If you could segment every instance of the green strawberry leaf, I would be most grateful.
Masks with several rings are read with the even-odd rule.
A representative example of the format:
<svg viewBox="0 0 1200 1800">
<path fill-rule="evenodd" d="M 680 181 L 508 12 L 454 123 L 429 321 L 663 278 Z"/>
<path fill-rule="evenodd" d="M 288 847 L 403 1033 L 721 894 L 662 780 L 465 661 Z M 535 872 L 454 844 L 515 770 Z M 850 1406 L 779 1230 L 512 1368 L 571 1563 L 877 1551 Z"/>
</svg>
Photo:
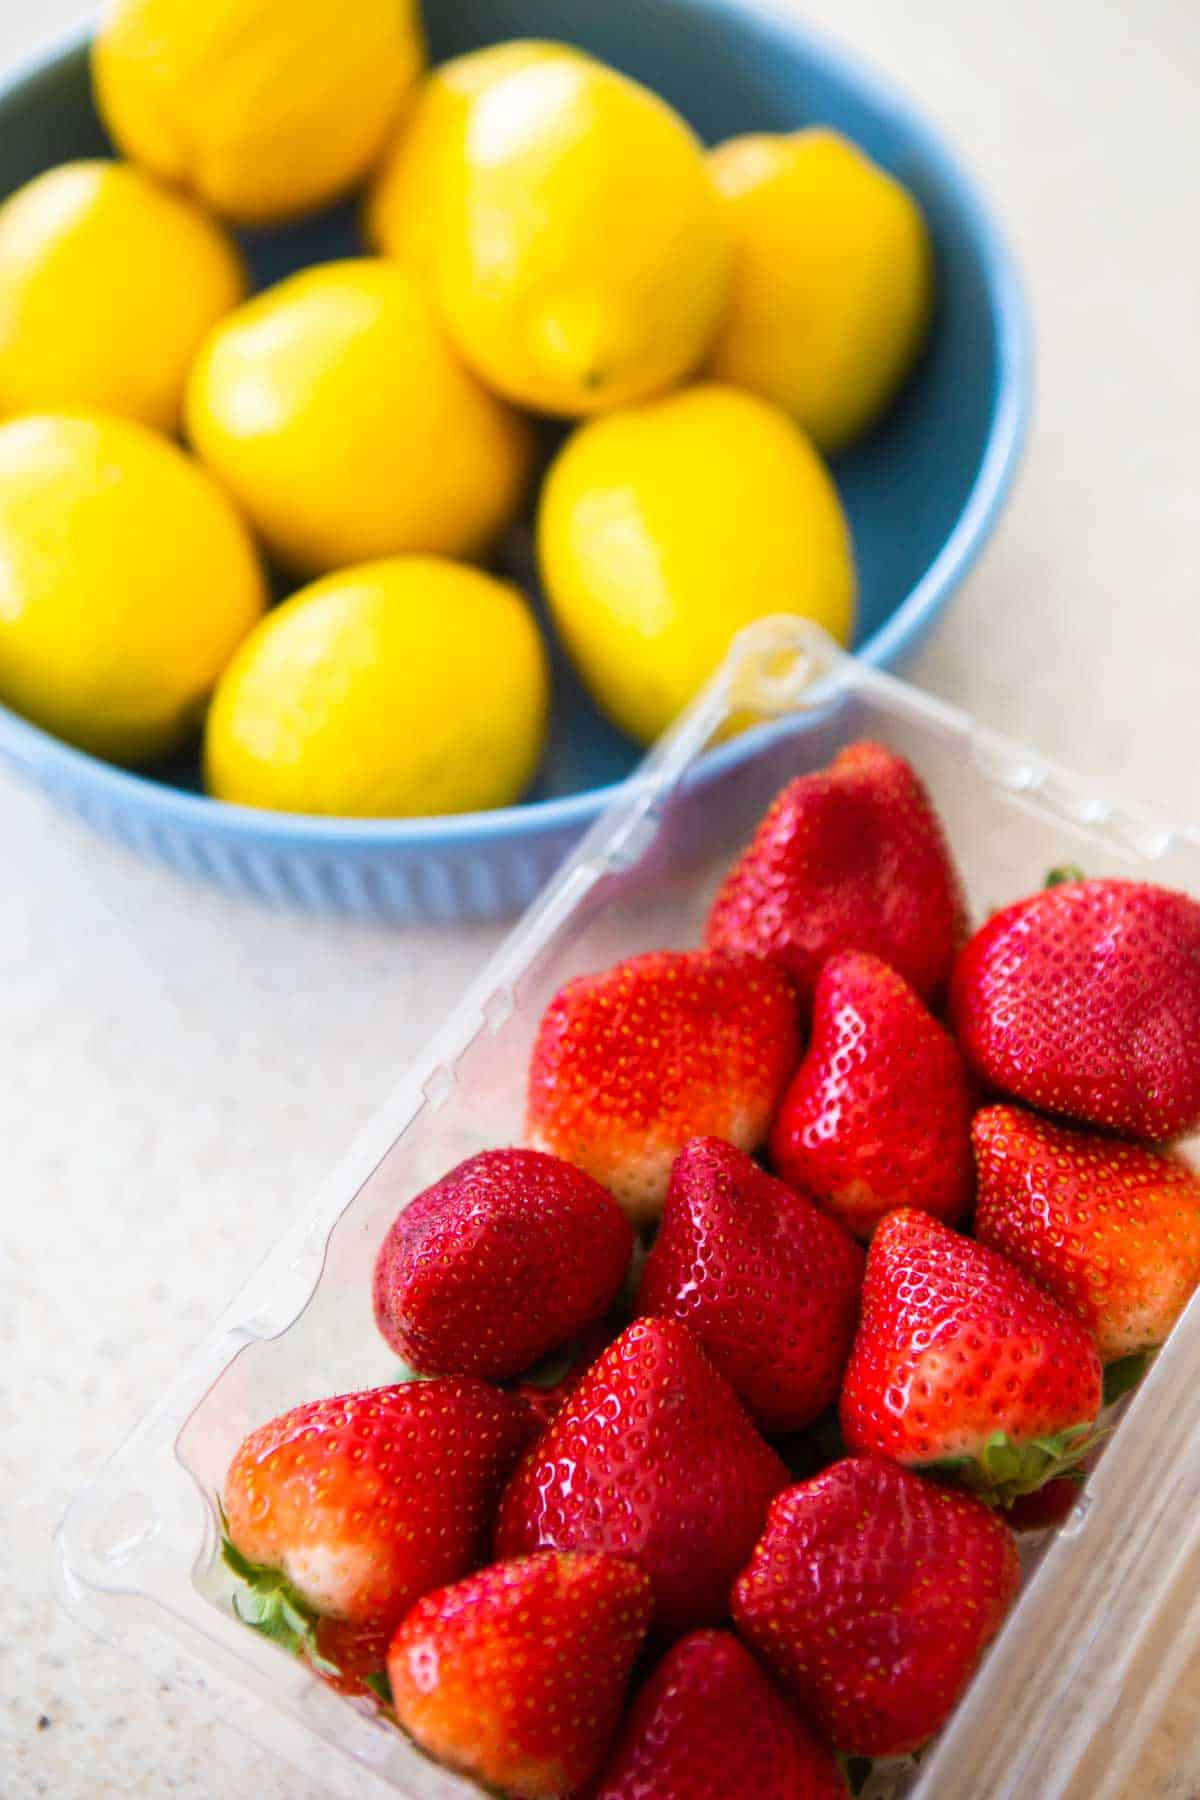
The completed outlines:
<svg viewBox="0 0 1200 1800">
<path fill-rule="evenodd" d="M 967 1454 L 957 1456 L 940 1458 L 925 1464 L 920 1465 L 925 1472 L 953 1479 L 974 1467 L 975 1459 Z"/>
<path fill-rule="evenodd" d="M 364 1685 L 374 1693 L 383 1705 L 390 1708 L 393 1704 L 393 1697 L 389 1678 L 386 1670 L 377 1670 L 363 1677 Z"/>
<path fill-rule="evenodd" d="M 397 1367 L 392 1379 L 394 1385 L 404 1385 L 429 1381 L 438 1377 L 418 1371 L 402 1359 L 398 1359 Z"/>
<path fill-rule="evenodd" d="M 1047 874 L 1044 881 L 1044 888 L 1049 889 L 1065 884 L 1083 881 L 1087 879 L 1086 873 L 1078 864 L 1068 863 L 1052 868 Z"/>
<path fill-rule="evenodd" d="M 232 1572 L 241 1580 L 253 1586 L 260 1572 L 258 1566 L 251 1563 L 238 1551 L 227 1535 L 227 1526 L 222 1514 L 222 1522 L 226 1532 L 222 1539 L 222 1559 Z"/>
<path fill-rule="evenodd" d="M 1109 1406 L 1137 1387 L 1150 1366 L 1154 1351 L 1133 1353 L 1110 1363 L 1105 1367 L 1103 1395 L 1105 1405 Z"/>
<path fill-rule="evenodd" d="M 341 1670 L 320 1653 L 315 1640 L 319 1617 L 293 1589 L 279 1570 L 250 1562 L 231 1542 L 223 1508 L 219 1507 L 223 1530 L 221 1559 L 244 1586 L 232 1598 L 233 1611 L 240 1621 L 294 1655 L 300 1656 L 321 1674 L 338 1675 Z"/>
<path fill-rule="evenodd" d="M 1049 1481 L 1074 1472 L 1080 1463 L 1108 1433 L 1085 1421 L 1056 1434 L 1018 1444 L 1001 1431 L 993 1433 L 975 1456 L 955 1456 L 920 1465 L 924 1473 L 959 1483 L 990 1505 L 1007 1506 L 1021 1495 L 1034 1492 Z"/>
</svg>

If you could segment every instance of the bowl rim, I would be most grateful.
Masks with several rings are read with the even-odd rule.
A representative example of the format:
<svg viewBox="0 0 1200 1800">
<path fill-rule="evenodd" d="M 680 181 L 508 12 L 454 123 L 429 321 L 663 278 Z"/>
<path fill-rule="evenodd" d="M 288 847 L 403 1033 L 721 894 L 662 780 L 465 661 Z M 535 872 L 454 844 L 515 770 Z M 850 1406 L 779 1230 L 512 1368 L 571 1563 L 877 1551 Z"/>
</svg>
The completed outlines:
<svg viewBox="0 0 1200 1800">
<path fill-rule="evenodd" d="M 992 531 L 1011 487 L 1026 436 L 1032 395 L 1032 341 L 1028 307 L 1014 257 L 984 196 L 959 156 L 875 67 L 768 0 L 680 0 L 696 14 L 742 14 L 776 38 L 801 48 L 807 61 L 864 94 L 872 108 L 916 142 L 972 228 L 998 345 L 995 399 L 982 454 L 963 506 L 936 555 L 890 617 L 851 655 L 870 666 L 885 667 L 902 655 L 933 622 L 978 557 Z M 111 763 L 70 745 L 0 703 L 0 754 L 44 781 L 53 774 L 124 807 L 221 836 L 346 849 L 426 848 L 513 839 L 584 826 L 602 811 L 622 784 L 618 781 L 551 799 L 525 801 L 483 812 L 364 819 L 259 809 L 217 799 Z M 13 92 L 51 73 L 58 65 L 87 48 L 94 34 L 87 28 L 72 32 L 14 65 L 0 81 L 0 107 Z M 754 753 L 760 733 L 753 730 L 710 751 L 703 760 L 704 775 L 715 777 Z"/>
</svg>

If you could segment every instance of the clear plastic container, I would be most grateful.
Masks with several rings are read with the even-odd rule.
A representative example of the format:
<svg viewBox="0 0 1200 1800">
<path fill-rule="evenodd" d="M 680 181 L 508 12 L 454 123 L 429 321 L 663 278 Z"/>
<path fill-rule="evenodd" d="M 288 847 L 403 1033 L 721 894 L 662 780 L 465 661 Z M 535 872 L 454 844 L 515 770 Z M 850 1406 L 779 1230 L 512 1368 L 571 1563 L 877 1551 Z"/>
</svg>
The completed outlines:
<svg viewBox="0 0 1200 1800">
<path fill-rule="evenodd" d="M 465 1155 L 519 1138 L 527 1054 L 544 1004 L 567 978 L 644 949 L 695 944 L 717 880 L 783 781 L 868 735 L 908 756 L 931 789 L 967 880 L 975 916 L 1040 884 L 1048 867 L 1073 860 L 1092 873 L 1138 874 L 1200 894 L 1200 834 L 1113 807 L 1082 783 L 947 706 L 841 655 L 823 635 L 791 618 L 751 626 L 703 695 L 655 749 L 503 946 L 382 1111 L 161 1402 L 68 1512 L 57 1543 L 57 1585 L 70 1610 L 98 1633 L 227 1696 L 230 1717 L 338 1791 L 437 1800 L 479 1791 L 426 1761 L 398 1732 L 332 1692 L 231 1614 L 231 1583 L 219 1560 L 215 1498 L 231 1455 L 247 1431 L 295 1402 L 390 1380 L 395 1363 L 372 1323 L 370 1274 L 378 1246 L 400 1205 Z M 951 1725 L 917 1770 L 877 1770 L 871 1796 L 910 1791 L 923 1800 L 1116 1800 L 1164 1716 L 1178 1675 L 1200 1637 L 1200 1307 L 1193 1303 L 1122 1418 L 1071 1516 L 1031 1572 L 1020 1601 Z M 772 717 L 751 760 L 700 756 L 724 722 L 748 709 Z"/>
</svg>

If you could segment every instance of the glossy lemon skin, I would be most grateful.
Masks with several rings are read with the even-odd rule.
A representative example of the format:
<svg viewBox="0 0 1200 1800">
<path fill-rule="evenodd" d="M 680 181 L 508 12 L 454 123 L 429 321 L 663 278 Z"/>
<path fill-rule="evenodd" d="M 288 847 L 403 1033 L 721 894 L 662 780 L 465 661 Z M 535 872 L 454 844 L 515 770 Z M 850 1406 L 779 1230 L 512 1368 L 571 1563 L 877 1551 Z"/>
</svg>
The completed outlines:
<svg viewBox="0 0 1200 1800">
<path fill-rule="evenodd" d="M 710 153 L 709 162 L 721 198 L 730 246 L 729 300 L 708 366 L 716 378 L 742 385 L 784 407 L 826 453 L 842 449 L 875 422 L 908 373 L 926 335 L 932 305 L 933 264 L 929 235 L 921 212 L 905 188 L 833 130 L 811 129 L 784 136 L 758 135 L 730 140 Z"/>
<path fill-rule="evenodd" d="M 262 225 L 302 214 L 328 203 L 362 179 L 379 155 L 424 64 L 424 47 L 416 0 L 108 0 L 93 44 L 93 82 L 99 114 L 121 151 L 163 179 L 192 193 L 215 212 L 242 225 Z"/>
<path fill-rule="evenodd" d="M 62 164 L 34 178 L 0 205 L 0 414 L 75 407 L 107 409 L 170 433 L 178 427 L 181 399 L 190 362 L 207 331 L 246 295 L 246 271 L 233 239 L 197 207 L 134 167 L 110 161 L 91 160 Z"/>
<path fill-rule="evenodd" d="M 202 468 L 172 444 L 139 424 L 106 414 L 32 414 L 0 425 L 0 700 L 69 743 L 111 760 L 136 764 L 176 748 L 196 729 L 216 677 L 266 608 L 266 587 L 251 537 L 228 497 Z"/>
<path fill-rule="evenodd" d="M 554 621 L 596 702 L 619 727 L 644 742 L 660 733 L 714 671 L 738 629 L 766 614 L 795 613 L 814 619 L 844 644 L 853 628 L 855 577 L 849 532 L 834 485 L 808 439 L 780 410 L 746 392 L 716 384 L 700 384 L 636 408 L 579 427 L 552 465 L 543 491 L 538 522 L 539 562 Z"/>
<path fill-rule="evenodd" d="M 186 431 L 201 456 L 225 482 L 279 562 L 307 576 L 392 554 L 422 552 L 471 557 L 484 551 L 519 506 L 532 460 L 533 440 L 528 423 L 483 387 L 453 353 L 417 280 L 397 263 L 365 258 L 319 266 L 289 278 L 236 310 L 211 334 L 197 358 L 186 397 Z"/>
<path fill-rule="evenodd" d="M 609 410 L 665 389 L 686 376 L 706 353 L 717 325 L 725 290 L 725 246 L 718 202 L 699 142 L 678 114 L 649 90 L 588 58 L 562 51 L 543 56 L 491 83 L 469 103 L 451 173 L 443 182 L 435 258 L 438 298 L 451 336 L 467 362 L 497 391 L 536 411 L 571 416 Z"/>
<path fill-rule="evenodd" d="M 538 40 L 511 40 L 454 58 L 433 68 L 421 82 L 368 186 L 362 213 L 363 232 L 372 249 L 401 261 L 429 280 L 433 280 L 444 183 L 451 179 L 461 156 L 462 136 L 471 103 L 503 76 L 550 56 L 582 54 Z"/>
<path fill-rule="evenodd" d="M 516 589 L 474 568 L 427 556 L 384 560 L 332 575 L 305 588 L 269 615 L 243 645 L 219 684 L 207 721 L 204 770 L 209 791 L 226 801 L 291 812 L 356 816 L 429 816 L 502 806 L 518 798 L 532 778 L 543 746 L 549 701 L 546 656 L 528 604 Z"/>
</svg>

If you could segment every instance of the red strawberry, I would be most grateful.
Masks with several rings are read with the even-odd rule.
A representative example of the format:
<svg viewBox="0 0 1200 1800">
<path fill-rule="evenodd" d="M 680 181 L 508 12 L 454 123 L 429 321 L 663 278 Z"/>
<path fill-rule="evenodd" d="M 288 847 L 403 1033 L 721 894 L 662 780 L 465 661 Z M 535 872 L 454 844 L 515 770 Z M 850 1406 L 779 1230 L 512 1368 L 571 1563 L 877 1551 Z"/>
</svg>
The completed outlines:
<svg viewBox="0 0 1200 1800">
<path fill-rule="evenodd" d="M 845 1800 L 846 1788 L 833 1753 L 782 1699 L 750 1653 L 728 1632 L 703 1629 L 681 1640 L 669 1651 L 636 1698 L 615 1749 L 592 1796 L 592 1800 Z"/>
<path fill-rule="evenodd" d="M 251 1433 L 231 1462 L 224 1489 L 225 1560 L 246 1586 L 234 1603 L 243 1620 L 320 1666 L 324 1660 L 314 1621 L 324 1615 L 357 1626 L 391 1626 L 421 1593 L 474 1567 L 484 1552 L 492 1508 L 513 1462 L 530 1439 L 535 1422 L 521 1401 L 465 1378 L 387 1387 L 300 1405 Z"/>
<path fill-rule="evenodd" d="M 786 1180 L 810 1192 L 851 1230 L 867 1239 L 884 1213 L 907 1203 L 954 1223 L 968 1209 L 974 1180 L 969 1136 L 973 1101 L 971 1084 L 956 1045 L 904 980 L 877 957 L 852 950 L 829 958 L 816 982 L 810 1048 L 784 1098 L 769 1139 L 771 1163 Z"/>
<path fill-rule="evenodd" d="M 976 1116 L 973 1133 L 979 1176 L 976 1228 L 979 1239 L 1007 1257 L 1088 1327 L 1105 1362 L 1159 1346 L 1166 1338 L 1200 1280 L 1200 1178 L 1180 1157 L 1154 1148 L 1123 1143 L 1044 1120 L 1013 1106 L 994 1106 Z"/>
<path fill-rule="evenodd" d="M 963 950 L 954 974 L 951 1002 L 955 1028 L 967 1059 L 986 1082 L 1006 1095 L 1071 1119 L 1139 1137 L 1170 1140 L 1200 1126 L 1200 902 L 1148 883 L 1109 879 L 1067 881 L 1026 898 L 994 915 Z"/>
<path fill-rule="evenodd" d="M 338 1692 L 354 1697 L 379 1696 L 378 1684 L 383 1677 L 393 1624 L 363 1624 L 322 1616 L 315 1621 L 310 1656 L 315 1672 Z"/>
<path fill-rule="evenodd" d="M 940 994 L 949 976 L 955 950 L 966 929 L 965 897 L 938 819 L 922 783 L 905 760 L 875 743 L 859 742 L 841 751 L 828 769 L 795 778 L 777 797 L 746 852 L 726 877 L 710 912 L 706 937 L 710 947 L 755 951 L 777 957 L 793 976 L 807 1004 L 824 960 L 841 949 L 862 949 L 884 958 L 926 999 Z"/>
<path fill-rule="evenodd" d="M 637 1562 L 653 1579 L 659 1632 L 674 1636 L 725 1616 L 730 1585 L 754 1543 L 771 1496 L 789 1479 L 785 1466 L 758 1434 L 733 1393 L 683 1325 L 671 1320 L 634 1321 L 600 1357 L 517 1469 L 501 1502 L 495 1550 L 503 1558 L 542 1548 L 607 1552 Z"/>
<path fill-rule="evenodd" d="M 528 1149 L 489 1150 L 466 1160 L 417 1197 L 397 1216 L 377 1258 L 374 1283 L 375 1317 L 385 1339 L 414 1369 L 427 1374 L 467 1374 L 498 1380 L 519 1374 L 604 1314 L 622 1284 L 630 1259 L 633 1232 L 615 1201 L 589 1175 L 558 1158 Z"/>
<path fill-rule="evenodd" d="M 423 1598 L 399 1625 L 389 1650 L 388 1669 L 395 1712 L 400 1725 L 436 1759 L 522 1800 L 550 1800 L 578 1787 L 596 1772 L 619 1720 L 625 1689 L 652 1610 L 649 1580 L 632 1565 L 607 1556 L 545 1553 L 491 1567 Z"/>
<path fill-rule="evenodd" d="M 1090 1443 L 1089 1427 L 1101 1405 L 1101 1365 L 1090 1337 L 1080 1324 L 1003 1257 L 915 1209 L 901 1209 L 881 1221 L 868 1254 L 861 1322 L 843 1384 L 840 1421 L 848 1448 L 884 1455 L 909 1465 L 949 1464 L 959 1479 L 1002 1502 L 1038 1486 L 1078 1460 Z"/>
<path fill-rule="evenodd" d="M 552 1370 L 532 1371 L 511 1390 L 531 1408 L 539 1423 L 539 1429 L 544 1429 L 557 1414 L 583 1378 L 587 1371 L 616 1335 L 615 1330 L 601 1323 L 594 1326 L 565 1348 Z"/>
<path fill-rule="evenodd" d="M 1074 1473 L 1053 1479 L 1038 1490 L 1016 1497 L 1004 1515 L 1011 1529 L 1018 1533 L 1056 1529 L 1070 1514 L 1082 1492 L 1081 1482 Z"/>
<path fill-rule="evenodd" d="M 795 999 L 790 983 L 778 968 L 756 957 L 692 952 L 651 952 L 567 984 L 552 1001 L 542 1019 L 530 1066 L 527 1131 L 530 1142 L 580 1165 L 610 1189 L 636 1224 L 659 1216 L 674 1156 L 691 1137 L 711 1132 L 751 1151 L 765 1141 L 770 1121 L 799 1054 Z"/>
<path fill-rule="evenodd" d="M 836 1400 L 855 1329 L 864 1255 L 845 1232 L 810 1200 L 764 1172 L 742 1152 L 715 1138 L 696 1138 L 683 1149 L 673 1169 L 660 1231 L 648 1258 L 637 1300 L 638 1314 L 675 1318 L 688 1326 L 764 1431 L 786 1432 L 800 1429 Z"/>
<path fill-rule="evenodd" d="M 1015 1540 L 1003 1520 L 976 1499 L 938 1486 L 885 1461 L 851 1457 L 780 1494 L 771 1506 L 764 1534 L 733 1594 L 736 1627 L 840 1751 L 867 1756 L 893 1756 L 916 1750 L 943 1725 L 964 1691 L 986 1646 L 996 1634 L 1017 1591 L 1020 1572 Z"/>
</svg>

